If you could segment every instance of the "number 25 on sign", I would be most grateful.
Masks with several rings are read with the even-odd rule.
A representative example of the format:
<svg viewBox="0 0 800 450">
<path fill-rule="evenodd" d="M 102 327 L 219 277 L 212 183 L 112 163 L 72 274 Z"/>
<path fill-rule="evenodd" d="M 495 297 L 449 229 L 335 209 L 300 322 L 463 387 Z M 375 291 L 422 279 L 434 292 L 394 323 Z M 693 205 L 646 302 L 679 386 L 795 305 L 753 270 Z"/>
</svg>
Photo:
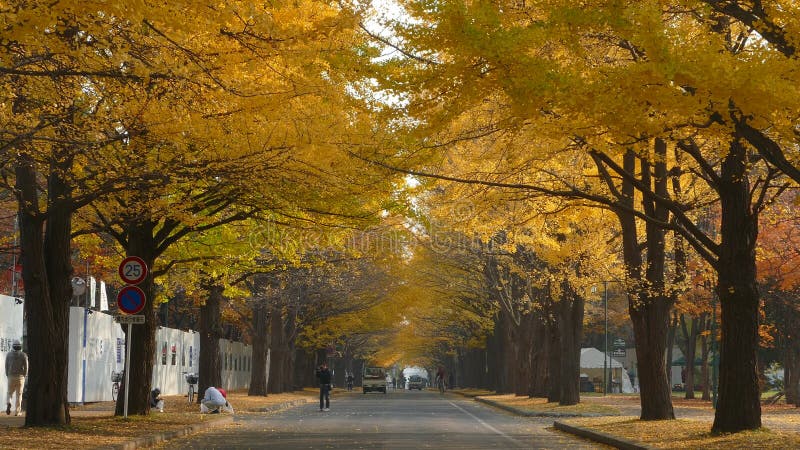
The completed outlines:
<svg viewBox="0 0 800 450">
<path fill-rule="evenodd" d="M 135 256 L 129 256 L 124 259 L 119 266 L 118 270 L 120 278 L 126 283 L 134 285 L 140 283 L 146 278 L 148 271 L 147 266 L 142 258 Z"/>
</svg>

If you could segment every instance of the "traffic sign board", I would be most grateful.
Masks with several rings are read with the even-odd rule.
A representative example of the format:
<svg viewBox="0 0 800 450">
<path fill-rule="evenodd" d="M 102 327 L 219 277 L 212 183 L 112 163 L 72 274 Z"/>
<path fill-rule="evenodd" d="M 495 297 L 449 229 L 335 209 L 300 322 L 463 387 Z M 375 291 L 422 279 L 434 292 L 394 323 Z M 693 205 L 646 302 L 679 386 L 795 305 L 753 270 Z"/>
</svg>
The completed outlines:
<svg viewBox="0 0 800 450">
<path fill-rule="evenodd" d="M 145 315 L 115 315 L 115 322 L 123 324 L 145 324 Z"/>
<path fill-rule="evenodd" d="M 139 288 L 135 286 L 127 286 L 120 290 L 117 296 L 117 306 L 119 310 L 127 314 L 138 314 L 144 307 L 146 299 L 143 291 Z"/>
<path fill-rule="evenodd" d="M 143 281 L 146 277 L 148 273 L 148 269 L 143 259 L 137 256 L 127 256 L 120 264 L 118 270 L 121 279 L 128 284 L 137 284 Z"/>
</svg>

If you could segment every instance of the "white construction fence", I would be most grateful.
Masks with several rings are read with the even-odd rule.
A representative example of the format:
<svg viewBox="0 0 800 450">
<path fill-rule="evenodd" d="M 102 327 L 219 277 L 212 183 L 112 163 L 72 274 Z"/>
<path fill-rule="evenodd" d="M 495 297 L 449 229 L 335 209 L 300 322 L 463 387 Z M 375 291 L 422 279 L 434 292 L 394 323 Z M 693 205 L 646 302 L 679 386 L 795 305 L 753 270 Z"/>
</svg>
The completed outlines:
<svg viewBox="0 0 800 450">
<path fill-rule="evenodd" d="M 112 373 L 124 370 L 125 352 L 125 336 L 122 328 L 110 314 L 80 307 L 71 307 L 69 325 L 68 375 L 68 402 L 73 403 L 86 403 L 112 400 Z M 164 395 L 175 395 L 187 392 L 188 386 L 184 377 L 185 373 L 198 373 L 200 338 L 198 332 L 159 327 L 156 333 L 156 351 L 152 381 L 152 386 L 160 389 Z M 248 388 L 252 361 L 252 347 L 243 343 L 220 339 L 221 372 L 223 387 L 230 390 Z M 0 355 L 4 358 L 11 349 L 12 340 L 23 338 L 23 308 L 22 299 L 16 300 L 11 296 L 0 295 Z M 7 381 L 4 371 L 0 371 L 0 398 L 5 398 L 7 391 Z M 134 337 L 137 331 L 137 325 L 133 325 Z"/>
</svg>

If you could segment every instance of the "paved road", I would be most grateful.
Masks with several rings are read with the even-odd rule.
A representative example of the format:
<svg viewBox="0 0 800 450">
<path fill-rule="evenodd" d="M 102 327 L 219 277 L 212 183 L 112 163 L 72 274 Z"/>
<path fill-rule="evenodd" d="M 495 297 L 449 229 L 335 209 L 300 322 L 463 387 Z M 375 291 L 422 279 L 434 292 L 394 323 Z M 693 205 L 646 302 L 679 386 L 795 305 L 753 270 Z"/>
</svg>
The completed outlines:
<svg viewBox="0 0 800 450">
<path fill-rule="evenodd" d="M 337 393 L 332 399 L 330 412 L 320 412 L 317 404 L 309 404 L 272 414 L 243 414 L 235 416 L 236 425 L 168 442 L 166 448 L 255 448 L 286 449 L 490 449 L 534 449 L 605 448 L 552 430 L 553 420 L 517 417 L 456 395 L 443 395 L 430 391 L 391 391 L 387 394 Z"/>
</svg>

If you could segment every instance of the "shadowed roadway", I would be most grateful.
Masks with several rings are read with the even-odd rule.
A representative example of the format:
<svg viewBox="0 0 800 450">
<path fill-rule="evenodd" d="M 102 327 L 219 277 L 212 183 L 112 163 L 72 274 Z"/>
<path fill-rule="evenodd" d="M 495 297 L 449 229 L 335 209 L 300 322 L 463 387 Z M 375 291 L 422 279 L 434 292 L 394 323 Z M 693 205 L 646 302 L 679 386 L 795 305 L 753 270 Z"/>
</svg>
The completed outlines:
<svg viewBox="0 0 800 450">
<path fill-rule="evenodd" d="M 459 396 L 429 391 L 391 391 L 387 394 L 377 393 L 362 394 L 359 390 L 348 393 L 336 393 L 331 399 L 331 411 L 321 413 L 316 402 L 274 413 L 249 413 L 237 415 L 234 425 L 166 443 L 165 448 L 221 448 L 323 449 L 522 449 L 607 448 L 552 430 L 553 419 L 517 417 Z"/>
</svg>

